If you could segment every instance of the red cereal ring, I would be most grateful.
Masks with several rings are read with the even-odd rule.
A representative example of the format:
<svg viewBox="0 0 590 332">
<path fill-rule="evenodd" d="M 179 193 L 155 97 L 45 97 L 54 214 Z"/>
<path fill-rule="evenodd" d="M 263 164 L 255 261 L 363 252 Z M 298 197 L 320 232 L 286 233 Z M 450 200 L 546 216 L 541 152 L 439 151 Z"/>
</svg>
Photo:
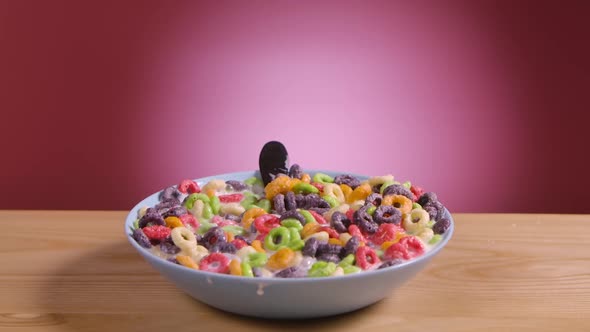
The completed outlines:
<svg viewBox="0 0 590 332">
<path fill-rule="evenodd" d="M 356 265 L 360 267 L 361 269 L 366 270 L 380 263 L 378 256 L 374 250 L 368 246 L 362 246 L 357 249 L 355 256 L 356 261 Z"/>
<path fill-rule="evenodd" d="M 313 182 L 310 184 L 317 188 L 320 192 L 320 193 L 323 192 L 324 186 L 323 184 L 317 182 Z"/>
<path fill-rule="evenodd" d="M 230 259 L 222 253 L 215 252 L 217 253 L 212 253 L 204 257 L 201 260 L 199 264 L 199 269 L 205 271 L 217 273 L 227 274 L 229 271 L 229 267 Z"/>
<path fill-rule="evenodd" d="M 384 257 L 388 259 L 404 259 L 408 260 L 419 256 L 424 253 L 424 246 L 420 240 L 416 237 L 412 236 L 407 236 L 399 240 L 400 241 L 390 246 L 384 253 Z"/>
<path fill-rule="evenodd" d="M 234 244 L 234 245 L 238 250 L 248 245 L 247 242 L 241 239 L 235 239 L 230 242 L 230 243 Z"/>
<path fill-rule="evenodd" d="M 260 234 L 266 234 L 270 232 L 270 230 L 276 227 L 280 226 L 280 220 L 277 216 L 270 214 L 266 214 L 258 217 L 254 220 L 254 225 L 257 230 Z"/>
<path fill-rule="evenodd" d="M 366 243 L 367 241 L 365 237 L 362 233 L 357 225 L 356 225 L 353 224 L 348 227 L 348 231 L 351 236 L 356 236 L 359 238 L 359 242 Z"/>
<path fill-rule="evenodd" d="M 410 188 L 410 191 L 414 194 L 415 198 L 414 202 L 415 200 L 416 202 L 419 198 L 424 192 L 425 191 L 421 188 L 417 186 L 412 185 Z"/>
<path fill-rule="evenodd" d="M 149 226 L 145 227 L 142 229 L 145 235 L 151 240 L 162 240 L 168 237 L 171 233 L 171 229 L 165 226 L 159 225 L 155 225 L 153 226 Z"/>
<path fill-rule="evenodd" d="M 347 218 L 352 221 L 353 220 L 354 220 L 353 216 L 355 211 L 352 209 L 350 209 L 345 213 Z"/>
<path fill-rule="evenodd" d="M 196 218 L 191 214 L 186 214 L 179 216 L 179 218 L 183 224 L 183 225 L 188 226 L 190 226 L 194 229 L 192 230 L 196 230 L 198 229 L 200 225 Z"/>
<path fill-rule="evenodd" d="M 330 238 L 334 238 L 338 239 L 339 237 L 339 233 L 334 229 L 330 227 L 326 226 L 319 228 L 319 231 L 323 231 L 327 233 L 329 233 L 328 234 Z"/>
<path fill-rule="evenodd" d="M 183 193 L 185 194 L 200 193 L 201 189 L 195 181 L 188 179 L 184 179 L 186 180 L 182 180 L 178 186 L 178 190 Z"/>
<path fill-rule="evenodd" d="M 317 223 L 323 225 L 328 224 L 328 223 L 324 217 L 318 213 L 312 210 L 308 210 L 309 213 L 313 216 Z"/>
<path fill-rule="evenodd" d="M 243 198 L 244 197 L 243 194 L 237 193 L 235 194 L 222 195 L 218 196 L 218 197 L 221 203 L 231 203 L 240 202 Z"/>
<path fill-rule="evenodd" d="M 371 236 L 371 241 L 377 245 L 381 245 L 383 242 L 395 240 L 398 233 L 404 232 L 402 228 L 394 224 L 384 223 L 379 226 L 379 228 L 375 234 Z"/>
</svg>

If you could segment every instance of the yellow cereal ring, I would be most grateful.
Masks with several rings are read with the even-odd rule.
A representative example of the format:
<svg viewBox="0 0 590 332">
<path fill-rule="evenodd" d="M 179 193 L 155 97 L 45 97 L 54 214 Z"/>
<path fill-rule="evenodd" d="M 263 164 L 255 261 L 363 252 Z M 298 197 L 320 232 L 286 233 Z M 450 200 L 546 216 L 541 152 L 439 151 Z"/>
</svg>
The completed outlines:
<svg viewBox="0 0 590 332">
<path fill-rule="evenodd" d="M 231 276 L 232 275 L 241 276 L 242 274 L 242 270 L 240 261 L 236 259 L 232 259 L 230 262 L 229 267 Z"/>
<path fill-rule="evenodd" d="M 346 203 L 347 202 L 348 202 L 350 194 L 353 192 L 353 189 L 349 186 L 345 184 L 341 184 L 339 185 L 344 195 Z"/>
<path fill-rule="evenodd" d="M 180 219 L 177 217 L 173 216 L 169 216 L 165 218 L 165 220 L 166 226 L 172 229 L 178 227 L 182 227 L 184 226 Z"/>
<path fill-rule="evenodd" d="M 348 241 L 352 236 L 352 235 L 347 232 L 343 233 L 342 232 L 339 236 L 339 240 L 340 240 L 342 244 L 346 244 Z"/>
<path fill-rule="evenodd" d="M 370 185 L 367 183 L 365 183 L 355 188 L 349 196 L 347 202 L 349 204 L 359 200 L 363 200 L 363 201 L 372 193 L 372 189 Z"/>
<path fill-rule="evenodd" d="M 176 255 L 176 260 L 182 265 L 189 268 L 195 269 L 199 269 L 198 265 L 197 264 L 190 256 L 182 255 Z"/>
<path fill-rule="evenodd" d="M 413 203 L 410 199 L 405 196 L 401 195 L 388 195 L 384 197 L 382 201 L 382 205 L 391 205 L 398 209 L 404 215 L 405 215 L 410 213 L 412 209 Z"/>
<path fill-rule="evenodd" d="M 252 240 L 251 246 L 258 252 L 264 253 L 266 252 L 264 248 L 262 246 L 262 242 L 259 240 L 254 240 L 253 242 Z"/>
<path fill-rule="evenodd" d="M 220 190 L 225 189 L 226 185 L 225 181 L 220 179 L 215 179 L 210 181 L 204 186 L 203 186 L 202 190 L 207 196 L 211 197 L 215 195 L 216 191 Z"/>
<path fill-rule="evenodd" d="M 269 257 L 266 267 L 272 270 L 279 270 L 293 266 L 295 256 L 295 252 L 291 249 L 287 247 L 286 247 L 280 249 Z"/>
<path fill-rule="evenodd" d="M 301 231 L 301 235 L 304 239 L 314 233 L 318 232 L 321 228 L 322 226 L 317 223 L 314 223 L 310 222 L 306 224 Z"/>
<path fill-rule="evenodd" d="M 242 219 L 243 228 L 248 229 L 250 228 L 253 221 L 258 217 L 267 213 L 266 212 L 263 208 L 253 207 L 255 208 L 251 208 L 244 213 Z"/>
</svg>

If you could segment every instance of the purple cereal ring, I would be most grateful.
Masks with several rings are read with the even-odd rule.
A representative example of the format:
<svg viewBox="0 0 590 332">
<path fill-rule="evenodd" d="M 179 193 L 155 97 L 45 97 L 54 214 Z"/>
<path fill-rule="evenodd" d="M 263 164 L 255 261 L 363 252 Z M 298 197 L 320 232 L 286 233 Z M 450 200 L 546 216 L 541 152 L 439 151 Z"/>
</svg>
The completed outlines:
<svg viewBox="0 0 590 332">
<path fill-rule="evenodd" d="M 297 208 L 297 205 L 295 195 L 293 192 L 289 191 L 285 196 L 284 202 L 285 210 L 289 211 L 298 209 Z"/>
<path fill-rule="evenodd" d="M 373 214 L 373 219 L 377 224 L 388 223 L 392 223 L 398 225 L 401 223 L 402 215 L 401 211 L 393 206 L 382 205 L 377 208 Z"/>
<path fill-rule="evenodd" d="M 280 219 L 281 221 L 289 218 L 293 218 L 299 220 L 303 226 L 306 224 L 306 221 L 304 217 L 299 211 L 295 210 L 289 210 L 291 211 L 287 211 L 281 215 Z"/>
<path fill-rule="evenodd" d="M 339 233 L 343 233 L 347 232 L 348 228 L 349 227 L 351 222 L 344 213 L 338 212 L 340 211 L 336 211 L 332 214 L 331 221 L 331 226 Z"/>
<path fill-rule="evenodd" d="M 181 194 L 176 187 L 169 187 L 160 192 L 159 197 L 159 201 L 163 201 L 171 199 L 175 199 L 178 201 Z"/>
<path fill-rule="evenodd" d="M 374 222 L 372 217 L 367 211 L 370 206 L 369 205 L 365 205 L 362 207 L 353 214 L 353 220 L 355 224 L 356 224 L 367 233 L 372 234 L 376 232 L 379 226 Z"/>
<path fill-rule="evenodd" d="M 230 186 L 233 190 L 237 191 L 241 191 L 247 189 L 247 185 L 240 181 L 233 180 L 229 180 L 225 182 L 226 184 L 226 185 Z"/>
<path fill-rule="evenodd" d="M 273 207 L 277 214 L 282 214 L 286 212 L 285 205 L 285 196 L 282 194 L 277 194 L 273 199 Z"/>
<path fill-rule="evenodd" d="M 156 210 L 152 208 L 148 208 L 146 211 L 145 215 L 141 217 L 138 223 L 139 228 L 143 228 L 149 225 L 165 225 L 165 222 L 163 217 Z"/>
<path fill-rule="evenodd" d="M 334 178 L 334 183 L 339 184 L 337 185 L 344 184 L 345 184 L 354 189 L 360 185 L 360 180 L 352 175 L 344 174 L 343 175 L 339 175 Z"/>
<path fill-rule="evenodd" d="M 365 201 L 365 205 L 370 204 L 371 204 L 378 207 L 379 206 L 381 205 L 383 199 L 381 195 L 377 193 L 372 193 L 367 197 Z"/>
<path fill-rule="evenodd" d="M 152 246 L 148 238 L 143 232 L 141 228 L 140 228 L 133 230 L 132 236 L 135 241 L 141 246 L 148 249 L 152 247 Z"/>
<path fill-rule="evenodd" d="M 294 164 L 290 167 L 289 171 L 289 175 L 292 179 L 293 178 L 301 179 L 303 172 L 301 168 L 298 164 Z"/>
<path fill-rule="evenodd" d="M 385 188 L 383 192 L 383 196 L 392 195 L 401 195 L 405 196 L 411 200 L 414 201 L 415 197 L 411 191 L 404 186 L 399 184 L 394 184 Z"/>
</svg>

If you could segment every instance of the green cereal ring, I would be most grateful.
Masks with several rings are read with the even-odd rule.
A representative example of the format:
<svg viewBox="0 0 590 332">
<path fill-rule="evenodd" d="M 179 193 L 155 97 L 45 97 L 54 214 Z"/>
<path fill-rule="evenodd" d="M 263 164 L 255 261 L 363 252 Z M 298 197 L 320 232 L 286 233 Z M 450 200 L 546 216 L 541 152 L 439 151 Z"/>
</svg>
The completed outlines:
<svg viewBox="0 0 590 332">
<path fill-rule="evenodd" d="M 256 206 L 261 208 L 267 212 L 268 213 L 270 212 L 271 206 L 271 202 L 267 199 L 262 199 L 255 204 Z"/>
<path fill-rule="evenodd" d="M 295 241 L 301 239 L 300 231 L 301 230 L 295 227 L 289 227 L 290 237 L 291 235 L 291 241 Z"/>
<path fill-rule="evenodd" d="M 334 181 L 334 179 L 330 176 L 326 174 L 322 173 L 316 173 L 313 177 L 313 182 L 326 183 L 333 183 Z"/>
<path fill-rule="evenodd" d="M 244 234 L 244 230 L 241 226 L 233 225 L 229 225 L 222 227 L 223 228 L 221 229 L 234 235 L 242 235 Z"/>
<path fill-rule="evenodd" d="M 193 208 L 196 201 L 199 200 L 203 201 L 205 203 L 209 203 L 210 201 L 209 197 L 206 195 L 202 193 L 193 193 L 188 196 L 184 203 L 185 207 L 189 210 Z M 209 204 L 204 204 L 207 205 Z"/>
<path fill-rule="evenodd" d="M 388 187 L 394 184 L 394 181 L 387 181 L 383 183 L 380 188 L 380 194 L 383 195 L 384 190 Z"/>
<path fill-rule="evenodd" d="M 245 184 L 253 186 L 253 185 L 258 184 L 262 186 L 263 186 L 263 184 L 262 180 L 257 178 L 258 177 L 250 177 L 244 181 Z"/>
<path fill-rule="evenodd" d="M 412 210 L 415 209 L 422 209 L 422 206 L 419 204 L 414 202 L 412 206 Z"/>
<path fill-rule="evenodd" d="M 358 267 L 353 265 L 350 265 L 342 267 L 345 275 L 348 274 L 357 273 L 361 272 L 361 268 Z"/>
<path fill-rule="evenodd" d="M 281 221 L 281 225 L 285 227 L 292 228 L 296 229 L 298 233 L 303 227 L 300 221 L 294 218 L 288 218 Z"/>
<path fill-rule="evenodd" d="M 252 269 L 252 266 L 247 262 L 245 261 L 241 263 L 242 276 L 247 277 L 254 277 Z"/>
<path fill-rule="evenodd" d="M 209 219 L 213 216 L 213 212 L 210 204 L 204 204 L 203 212 L 202 213 L 202 217 L 205 219 Z"/>
<path fill-rule="evenodd" d="M 267 253 L 262 253 L 258 252 L 256 253 L 248 254 L 246 262 L 248 262 L 251 266 L 252 267 L 260 267 L 264 266 L 267 262 L 268 258 L 266 254 Z"/>
<path fill-rule="evenodd" d="M 290 241 L 290 233 L 288 228 L 281 226 L 272 229 L 264 239 L 264 244 L 267 249 L 274 251 L 278 250 L 280 247 L 287 246 Z M 277 239 L 280 240 L 276 244 Z"/>
<path fill-rule="evenodd" d="M 319 189 L 314 186 L 308 183 L 302 182 L 299 183 L 292 187 L 292 189 L 295 194 L 304 194 L 319 193 Z"/>
<path fill-rule="evenodd" d="M 426 225 L 426 227 L 431 228 L 434 226 L 435 222 L 434 220 L 430 220 Z"/>
<path fill-rule="evenodd" d="M 244 199 L 239 203 L 247 210 L 253 206 L 258 200 L 257 196 L 249 192 L 244 192 Z"/>
<path fill-rule="evenodd" d="M 305 245 L 305 241 L 301 239 L 296 240 L 292 241 L 291 241 L 288 246 L 291 249 L 295 251 L 299 251 L 302 250 Z"/>
<path fill-rule="evenodd" d="M 367 210 L 366 212 L 370 215 L 372 216 L 375 211 L 377 207 L 373 205 L 371 205 Z"/>
<path fill-rule="evenodd" d="M 299 211 L 303 216 L 307 224 L 308 223 L 317 223 L 315 219 L 311 213 L 309 211 L 305 210 L 299 210 Z"/>
<path fill-rule="evenodd" d="M 325 195 L 321 197 L 330 205 L 331 209 L 332 208 L 336 207 L 340 205 L 340 203 L 336 197 L 328 195 Z"/>
<path fill-rule="evenodd" d="M 132 230 L 134 230 L 138 228 L 139 228 L 139 219 L 136 219 L 133 224 Z"/>
<path fill-rule="evenodd" d="M 218 196 L 214 196 L 210 198 L 209 206 L 210 204 L 213 215 L 214 214 L 218 214 L 221 206 L 220 203 Z"/>
<path fill-rule="evenodd" d="M 343 267 L 350 266 L 354 264 L 355 259 L 355 255 L 353 254 L 349 254 L 339 262 L 338 266 Z"/>
<path fill-rule="evenodd" d="M 197 232 L 202 235 L 206 233 L 210 228 L 217 226 L 216 224 L 207 222 L 208 221 L 200 220 L 200 224 L 198 229 Z"/>
<path fill-rule="evenodd" d="M 291 239 L 288 245 L 289 248 L 296 251 L 300 250 L 304 247 L 305 243 L 301 238 L 300 231 L 301 230 L 294 227 L 290 227 L 289 230 Z"/>
<path fill-rule="evenodd" d="M 337 266 L 334 262 L 316 261 L 311 267 L 308 273 L 309 278 L 310 277 L 325 277 L 329 276 L 335 272 Z"/>
<path fill-rule="evenodd" d="M 439 242 L 442 238 L 441 234 L 435 234 L 432 238 L 428 243 L 428 244 L 433 245 Z"/>
<path fill-rule="evenodd" d="M 412 188 L 411 187 L 411 182 L 409 181 L 407 181 L 403 183 L 403 186 L 407 188 L 408 189 Z"/>
</svg>

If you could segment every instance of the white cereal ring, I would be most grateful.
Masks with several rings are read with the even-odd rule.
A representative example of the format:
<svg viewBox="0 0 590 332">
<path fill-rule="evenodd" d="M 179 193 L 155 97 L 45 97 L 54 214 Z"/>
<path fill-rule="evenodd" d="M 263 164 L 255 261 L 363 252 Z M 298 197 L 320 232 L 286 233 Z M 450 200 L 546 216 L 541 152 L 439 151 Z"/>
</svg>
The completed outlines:
<svg viewBox="0 0 590 332">
<path fill-rule="evenodd" d="M 418 234 L 424 229 L 425 229 L 430 219 L 428 212 L 420 208 L 412 209 L 411 212 L 404 217 L 403 222 L 403 226 L 405 230 L 409 233 L 414 234 Z"/>
<path fill-rule="evenodd" d="M 204 205 L 205 203 L 201 200 L 196 200 L 193 206 L 189 211 L 190 212 L 198 219 L 202 218 L 203 214 Z"/>
<path fill-rule="evenodd" d="M 326 183 L 325 185 L 324 183 L 323 191 L 324 195 L 335 197 L 340 203 L 344 203 L 345 201 L 345 196 L 340 186 L 336 184 L 332 183 Z"/>
<path fill-rule="evenodd" d="M 226 184 L 224 180 L 219 179 L 215 179 L 210 181 L 202 188 L 202 192 L 206 193 L 210 190 L 215 191 L 220 191 L 226 188 Z"/>
<path fill-rule="evenodd" d="M 221 204 L 220 211 L 221 214 L 230 214 L 238 216 L 245 212 L 245 208 L 239 203 L 227 203 L 225 204 Z"/>
<path fill-rule="evenodd" d="M 191 231 L 185 227 L 177 227 L 171 230 L 171 237 L 174 244 L 182 250 L 188 252 L 195 248 L 196 248 L 197 244 L 195 235 Z"/>
<path fill-rule="evenodd" d="M 418 235 L 419 238 L 425 243 L 427 243 L 433 238 L 434 234 L 433 230 L 431 228 L 425 227 Z"/>
<path fill-rule="evenodd" d="M 332 216 L 334 212 L 338 212 L 345 213 L 350 209 L 350 206 L 347 204 L 342 204 L 338 206 L 333 208 L 332 208 L 323 214 L 323 216 L 328 222 L 331 221 Z"/>
<path fill-rule="evenodd" d="M 390 175 L 378 176 L 372 177 L 368 179 L 368 183 L 372 186 L 371 187 L 378 185 L 380 185 L 386 182 L 393 182 L 394 180 L 394 176 L 389 174 Z"/>
</svg>

